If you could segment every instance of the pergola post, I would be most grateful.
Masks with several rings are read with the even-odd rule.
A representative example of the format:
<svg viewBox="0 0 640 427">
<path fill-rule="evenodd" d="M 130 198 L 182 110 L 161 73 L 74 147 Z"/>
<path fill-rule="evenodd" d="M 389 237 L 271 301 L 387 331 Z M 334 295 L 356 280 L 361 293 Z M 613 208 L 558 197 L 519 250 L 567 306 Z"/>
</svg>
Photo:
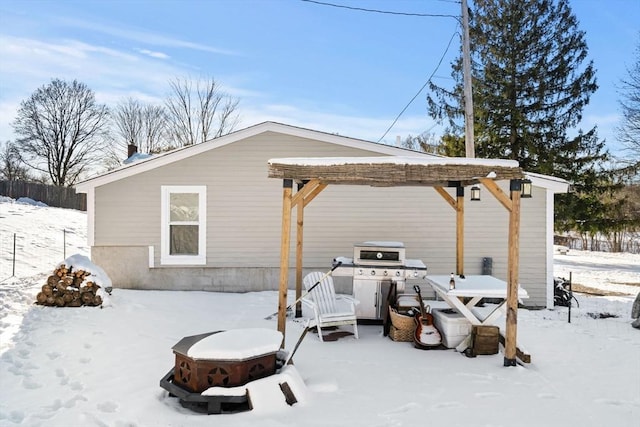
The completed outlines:
<svg viewBox="0 0 640 427">
<path fill-rule="evenodd" d="M 464 275 L 464 188 L 460 184 L 456 189 L 456 207 L 455 205 L 456 213 L 456 275 Z"/>
<path fill-rule="evenodd" d="M 294 206 L 297 208 L 296 243 L 296 317 L 302 317 L 302 309 L 300 299 L 302 292 L 302 269 L 303 245 L 304 207 L 314 199 L 327 185 L 316 179 L 304 181 L 302 185 L 298 186 L 298 190 L 293 197 L 292 194 L 293 180 L 289 179 L 283 179 L 283 198 L 280 275 L 278 312 L 278 330 L 284 334 L 286 327 L 286 317 L 288 282 L 288 264 L 290 253 L 291 213 Z"/>
<path fill-rule="evenodd" d="M 519 246 L 520 224 L 520 206 L 521 184 L 520 180 L 510 180 L 511 206 L 509 217 L 509 238 L 507 299 L 505 346 L 504 366 L 516 366 L 517 321 L 519 268 Z"/>
<path fill-rule="evenodd" d="M 456 189 L 456 196 L 455 200 L 442 186 L 434 186 L 434 188 L 456 212 L 456 274 L 460 275 L 464 273 L 464 188 L 457 182 Z"/>
<path fill-rule="evenodd" d="M 283 335 L 283 339 L 281 347 L 284 348 L 285 341 L 286 321 L 287 294 L 288 282 L 288 267 L 290 251 L 291 212 L 292 196 L 292 189 L 293 181 L 290 179 L 283 179 L 283 196 L 282 221 L 280 267 L 279 295 L 277 328 Z"/>
<path fill-rule="evenodd" d="M 509 212 L 508 252 L 506 313 L 504 366 L 515 366 L 517 353 L 517 320 L 518 298 L 519 264 L 520 201 L 521 179 L 514 179 L 510 180 L 510 197 L 508 197 L 492 179 L 485 178 L 481 178 L 480 181 Z"/>
<path fill-rule="evenodd" d="M 296 220 L 296 299 L 297 301 L 295 309 L 295 317 L 298 318 L 302 317 L 302 303 L 300 300 L 302 293 L 302 270 L 303 248 L 304 208 L 304 203 L 297 203 Z M 298 192 L 304 187 L 304 183 L 300 183 L 298 186 Z"/>
</svg>

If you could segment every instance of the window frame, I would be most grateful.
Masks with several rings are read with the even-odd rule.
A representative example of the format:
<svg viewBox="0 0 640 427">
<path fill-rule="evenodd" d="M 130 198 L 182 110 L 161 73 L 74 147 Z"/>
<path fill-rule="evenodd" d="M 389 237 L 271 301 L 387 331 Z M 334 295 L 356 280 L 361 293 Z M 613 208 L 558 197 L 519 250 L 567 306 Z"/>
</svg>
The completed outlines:
<svg viewBox="0 0 640 427">
<path fill-rule="evenodd" d="M 161 250 L 160 265 L 206 265 L 206 185 L 168 185 L 166 186 L 161 186 Z M 170 255 L 170 203 L 171 195 L 177 193 L 198 193 L 198 255 Z"/>
</svg>

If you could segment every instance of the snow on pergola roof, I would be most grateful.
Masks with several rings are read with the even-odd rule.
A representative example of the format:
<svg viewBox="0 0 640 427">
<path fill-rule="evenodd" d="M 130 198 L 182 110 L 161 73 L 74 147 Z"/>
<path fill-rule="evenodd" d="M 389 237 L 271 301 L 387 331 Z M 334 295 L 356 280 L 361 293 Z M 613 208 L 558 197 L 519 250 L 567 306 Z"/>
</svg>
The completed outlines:
<svg viewBox="0 0 640 427">
<path fill-rule="evenodd" d="M 516 160 L 465 158 L 433 158 L 394 156 L 382 156 L 380 157 L 334 157 L 312 158 L 277 158 L 268 160 L 269 171 L 267 175 L 271 178 L 290 179 L 297 181 L 317 179 L 324 183 L 381 186 L 408 186 L 413 185 L 436 186 L 445 186 L 452 182 L 458 182 L 463 186 L 477 183 L 482 177 L 497 180 L 522 179 L 525 175 Z"/>
</svg>

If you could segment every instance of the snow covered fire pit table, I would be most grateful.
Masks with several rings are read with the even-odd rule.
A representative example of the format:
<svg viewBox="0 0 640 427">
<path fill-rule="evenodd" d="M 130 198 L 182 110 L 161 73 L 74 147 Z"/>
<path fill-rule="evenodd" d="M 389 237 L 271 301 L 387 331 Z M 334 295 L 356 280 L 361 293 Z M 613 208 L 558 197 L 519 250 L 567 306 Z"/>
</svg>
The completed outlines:
<svg viewBox="0 0 640 427">
<path fill-rule="evenodd" d="M 196 410 L 200 409 L 209 413 L 219 413 L 225 410 L 225 404 L 232 412 L 234 405 L 248 409 L 247 389 L 242 387 L 248 383 L 275 374 L 279 363 L 283 366 L 283 360 L 278 360 L 278 355 L 282 340 L 282 334 L 276 330 L 260 328 L 210 332 L 198 335 L 184 337 L 172 349 L 175 355 L 175 365 L 159 384 L 172 395 L 180 398 L 181 404 Z"/>
</svg>

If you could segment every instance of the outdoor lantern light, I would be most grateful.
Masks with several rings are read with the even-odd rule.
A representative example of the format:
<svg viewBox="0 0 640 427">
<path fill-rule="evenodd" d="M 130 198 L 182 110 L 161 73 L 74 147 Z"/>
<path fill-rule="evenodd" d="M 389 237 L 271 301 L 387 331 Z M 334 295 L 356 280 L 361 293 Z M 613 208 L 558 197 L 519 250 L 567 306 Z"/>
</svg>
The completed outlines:
<svg viewBox="0 0 640 427">
<path fill-rule="evenodd" d="M 523 179 L 522 181 L 521 179 L 521 198 L 531 198 L 532 196 L 532 184 L 531 180 L 527 179 Z"/>
<path fill-rule="evenodd" d="M 471 189 L 470 191 L 471 197 L 471 201 L 480 201 L 480 189 L 478 186 L 474 185 Z"/>
</svg>

